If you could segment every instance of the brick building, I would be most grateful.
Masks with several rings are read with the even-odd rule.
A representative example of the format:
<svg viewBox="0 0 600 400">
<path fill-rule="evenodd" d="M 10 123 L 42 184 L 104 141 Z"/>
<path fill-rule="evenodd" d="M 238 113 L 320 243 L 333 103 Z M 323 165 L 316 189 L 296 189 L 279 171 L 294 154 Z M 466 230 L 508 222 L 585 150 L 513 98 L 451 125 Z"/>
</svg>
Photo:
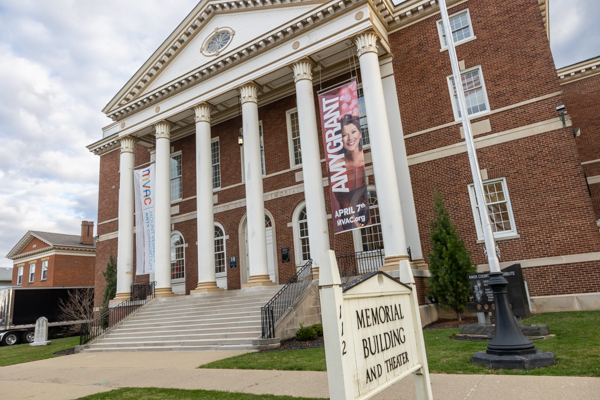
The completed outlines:
<svg viewBox="0 0 600 400">
<path fill-rule="evenodd" d="M 483 241 L 460 119 L 456 108 L 450 64 L 436 1 L 347 0 L 322 2 L 257 0 L 253 2 L 202 0 L 103 110 L 114 122 L 103 129 L 103 138 L 87 147 L 100 157 L 97 263 L 95 272 L 98 303 L 104 286 L 103 272 L 111 254 L 118 255 L 118 299 L 127 299 L 131 282 L 157 281 L 157 296 L 285 283 L 309 257 L 318 268 L 323 250 L 331 248 L 338 254 L 384 250 L 386 259 L 381 268 L 395 274 L 398 261 L 410 257 L 420 286 L 428 275 L 429 225 L 433 218 L 433 193 L 438 188 L 479 270 L 487 270 Z M 596 225 L 600 205 L 589 196 L 585 176 L 600 176 L 593 168 L 600 156 L 584 153 L 596 145 L 591 135 L 574 138 L 573 125 L 568 115 L 562 120 L 557 107 L 571 101 L 566 86 L 557 75 L 550 50 L 546 20 L 547 3 L 542 0 L 516 0 L 509 3 L 490 0 L 449 1 L 449 11 L 481 168 L 502 266 L 520 262 L 536 311 L 597 308 L 600 303 L 600 234 Z M 334 235 L 316 93 L 353 79 L 358 83 L 361 128 L 372 220 L 370 227 Z M 156 273 L 135 276 L 133 170 L 155 164 Z M 583 111 L 581 124 L 599 124 L 581 97 L 566 108 L 577 125 L 576 109 Z M 280 255 L 289 248 L 289 263 Z"/>
<path fill-rule="evenodd" d="M 95 259 L 96 249 L 93 233 L 93 222 L 82 221 L 81 235 L 72 235 L 35 231 L 28 231 L 8 254 L 7 258 L 13 260 L 14 265 L 12 273 L 12 286 L 31 287 L 60 287 L 93 286 L 94 282 Z"/>
</svg>

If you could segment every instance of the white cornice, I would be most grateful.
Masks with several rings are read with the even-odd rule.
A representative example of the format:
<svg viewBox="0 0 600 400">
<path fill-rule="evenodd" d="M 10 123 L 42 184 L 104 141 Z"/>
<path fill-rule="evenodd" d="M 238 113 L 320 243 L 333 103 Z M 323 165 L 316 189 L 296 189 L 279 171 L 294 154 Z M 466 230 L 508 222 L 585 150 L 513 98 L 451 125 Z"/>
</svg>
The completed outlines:
<svg viewBox="0 0 600 400">
<path fill-rule="evenodd" d="M 88 150 L 96 155 L 102 155 L 114 150 L 120 149 L 120 144 L 118 138 L 118 133 L 115 133 L 110 136 L 102 139 L 96 142 L 86 146 Z"/>
<path fill-rule="evenodd" d="M 36 259 L 43 256 L 52 254 L 42 254 L 47 252 L 54 254 L 59 250 L 70 251 L 76 253 L 95 253 L 96 248 L 89 246 L 78 246 L 56 245 L 51 246 L 21 254 L 18 254 L 7 258 L 14 260 L 16 262 L 24 262 L 32 257 Z"/>
<path fill-rule="evenodd" d="M 196 19 L 188 17 L 164 43 L 172 43 L 168 46 L 162 45 L 103 111 L 113 120 L 117 120 L 137 110 L 145 108 L 158 100 L 166 97 L 236 64 L 242 62 L 295 36 L 300 32 L 329 18 L 357 3 L 365 2 L 365 0 L 336 0 L 328 2 L 307 0 L 274 0 L 214 1 L 202 2 L 190 15 L 197 15 Z M 215 15 L 242 9 L 270 8 L 274 6 L 294 5 L 295 4 L 323 4 L 311 11 L 248 43 L 221 56 L 216 58 L 173 81 L 169 82 L 150 92 L 138 97 L 143 90 L 174 57 L 197 32 Z"/>
<path fill-rule="evenodd" d="M 565 84 L 569 83 L 596 75 L 600 74 L 600 56 L 594 58 L 583 61 L 576 64 L 571 65 L 561 68 L 557 70 L 557 74 L 559 77 L 561 84 Z"/>
</svg>

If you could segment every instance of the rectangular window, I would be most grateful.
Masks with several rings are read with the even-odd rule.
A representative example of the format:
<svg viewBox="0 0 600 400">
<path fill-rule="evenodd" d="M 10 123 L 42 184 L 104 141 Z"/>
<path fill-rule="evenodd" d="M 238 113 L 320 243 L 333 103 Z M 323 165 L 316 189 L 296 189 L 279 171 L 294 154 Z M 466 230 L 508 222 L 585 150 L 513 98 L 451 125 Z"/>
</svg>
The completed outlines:
<svg viewBox="0 0 600 400">
<path fill-rule="evenodd" d="M 485 200 L 492 229 L 495 238 L 498 238 L 517 235 L 512 209 L 509 197 L 505 178 L 484 181 L 483 184 Z M 483 240 L 483 231 L 481 221 L 479 214 L 479 202 L 477 201 L 473 183 L 469 187 L 469 191 L 474 218 L 476 222 L 476 228 L 478 239 Z"/>
<path fill-rule="evenodd" d="M 34 282 L 35 268 L 35 263 L 31 263 L 29 269 L 29 283 L 30 283 Z"/>
<path fill-rule="evenodd" d="M 213 185 L 213 189 L 220 188 L 221 186 L 221 182 L 220 159 L 220 147 L 219 138 L 213 138 L 211 144 L 212 179 Z"/>
<path fill-rule="evenodd" d="M 362 84 L 359 84 L 357 90 L 358 101 L 359 109 L 359 113 L 361 129 L 362 140 L 363 146 L 370 146 L 370 140 L 368 127 L 366 114 L 366 110 L 364 98 L 364 94 Z"/>
<path fill-rule="evenodd" d="M 17 285 L 22 285 L 23 275 L 23 266 L 19 266 L 18 268 Z"/>
<path fill-rule="evenodd" d="M 41 280 L 46 280 L 47 278 L 48 264 L 48 260 L 43 260 L 42 263 L 41 276 Z"/>
<path fill-rule="evenodd" d="M 288 136 L 288 140 L 290 156 L 290 165 L 292 168 L 298 166 L 302 164 L 302 158 L 301 149 L 300 134 L 298 117 L 298 113 L 297 109 L 287 110 L 286 115 Z"/>
<path fill-rule="evenodd" d="M 261 163 L 262 175 L 264 176 L 266 175 L 265 158 L 264 146 L 263 135 L 263 128 L 262 121 L 259 121 L 259 133 L 260 137 L 261 157 Z M 244 159 L 244 155 L 243 146 L 241 146 L 241 162 L 242 178 L 242 182 L 245 182 L 245 174 Z M 243 136 L 243 131 L 244 130 L 240 129 L 240 134 L 241 132 Z"/>
<path fill-rule="evenodd" d="M 481 71 L 481 67 L 477 67 L 464 71 L 461 76 L 468 114 L 470 117 L 489 111 L 490 109 L 484 81 Z M 458 108 L 458 101 L 457 92 L 453 77 L 449 76 L 448 78 L 449 86 L 452 96 L 452 102 L 455 119 L 457 120 L 461 118 Z"/>
<path fill-rule="evenodd" d="M 449 17 L 452 34 L 455 45 L 460 43 L 474 36 L 473 33 L 469 10 L 467 9 L 451 15 Z M 443 49 L 447 48 L 448 44 L 442 20 L 438 20 L 437 22 L 439 37 L 440 35 L 440 42 Z"/>
<path fill-rule="evenodd" d="M 171 155 L 170 164 L 170 187 L 171 201 L 182 199 L 182 157 L 181 153 Z"/>
</svg>

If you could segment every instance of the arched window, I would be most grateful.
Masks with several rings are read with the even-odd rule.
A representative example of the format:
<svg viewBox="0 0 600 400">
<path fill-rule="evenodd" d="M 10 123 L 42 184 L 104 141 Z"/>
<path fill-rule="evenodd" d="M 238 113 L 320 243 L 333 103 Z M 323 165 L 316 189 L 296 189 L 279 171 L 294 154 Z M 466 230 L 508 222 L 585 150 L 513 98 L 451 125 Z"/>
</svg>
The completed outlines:
<svg viewBox="0 0 600 400">
<path fill-rule="evenodd" d="M 185 277 L 185 243 L 183 237 L 178 233 L 174 233 L 171 237 L 171 279 L 181 279 Z"/>
<path fill-rule="evenodd" d="M 267 228 L 272 227 L 272 223 L 271 220 L 267 214 L 265 214 L 265 228 Z"/>
<path fill-rule="evenodd" d="M 294 213 L 293 222 L 295 242 L 295 255 L 296 265 L 302 265 L 311 259 L 310 246 L 309 240 L 308 225 L 306 206 L 305 203 L 301 203 Z"/>
<path fill-rule="evenodd" d="M 383 237 L 381 229 L 381 224 L 379 211 L 376 190 L 369 190 L 368 194 L 369 196 L 369 208 L 371 219 L 371 225 L 360 230 L 360 233 L 362 245 L 362 251 L 371 251 L 384 248 Z"/>
<path fill-rule="evenodd" d="M 216 225 L 214 227 L 214 242 L 215 264 L 215 274 L 221 274 L 226 272 L 225 257 L 225 239 L 224 230 L 220 226 Z"/>
</svg>

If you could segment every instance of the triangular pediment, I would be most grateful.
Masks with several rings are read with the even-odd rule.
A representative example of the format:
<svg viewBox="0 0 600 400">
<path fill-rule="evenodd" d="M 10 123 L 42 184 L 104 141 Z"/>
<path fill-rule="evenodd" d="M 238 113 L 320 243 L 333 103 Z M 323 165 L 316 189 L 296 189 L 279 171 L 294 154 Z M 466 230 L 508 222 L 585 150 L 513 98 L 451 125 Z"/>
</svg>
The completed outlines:
<svg viewBox="0 0 600 400">
<path fill-rule="evenodd" d="M 6 257 L 10 259 L 19 255 L 46 248 L 50 248 L 52 244 L 46 241 L 29 231 L 20 240 L 7 255 Z"/>
<path fill-rule="evenodd" d="M 194 38 L 187 42 L 185 46 L 161 73 L 140 93 L 144 95 L 180 78 L 189 72 L 207 65 L 217 58 L 203 54 L 201 50 L 207 39 L 211 37 L 216 30 L 226 27 L 233 31 L 233 35 L 230 41 L 218 57 L 226 57 L 245 45 L 250 43 L 302 15 L 314 9 L 315 5 L 300 5 L 259 10 L 249 10 L 217 15 L 211 20 L 206 25 Z"/>
<path fill-rule="evenodd" d="M 195 8 L 169 37 L 107 105 L 103 111 L 108 114 L 138 100 L 143 96 L 176 80 L 189 72 L 237 50 L 239 51 L 243 46 L 300 18 L 326 3 L 320 0 L 263 0 L 241 1 L 203 0 Z M 216 28 L 227 27 L 235 31 L 232 41 L 217 57 L 202 55 L 201 48 L 205 40 L 215 29 Z"/>
</svg>

